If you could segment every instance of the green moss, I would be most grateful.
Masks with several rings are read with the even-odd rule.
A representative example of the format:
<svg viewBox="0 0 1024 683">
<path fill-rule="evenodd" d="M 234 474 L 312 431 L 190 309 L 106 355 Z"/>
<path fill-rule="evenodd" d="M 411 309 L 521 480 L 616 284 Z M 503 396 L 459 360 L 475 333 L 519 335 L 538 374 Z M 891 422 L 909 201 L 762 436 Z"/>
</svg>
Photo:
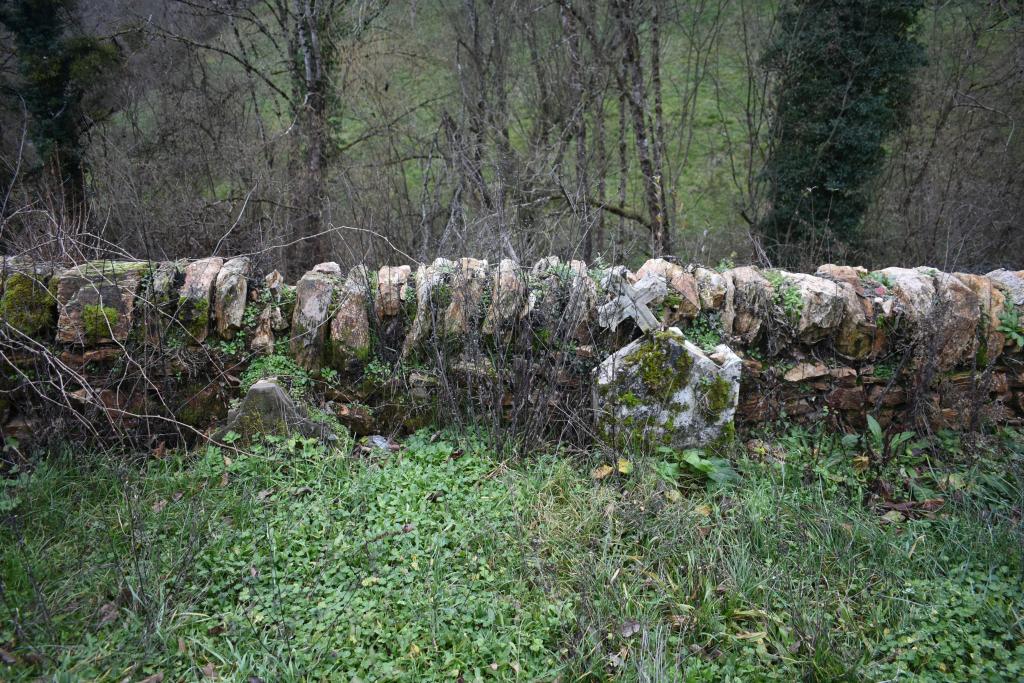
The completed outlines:
<svg viewBox="0 0 1024 683">
<path fill-rule="evenodd" d="M 676 393 L 687 383 L 692 367 L 692 360 L 679 343 L 679 339 L 671 332 L 663 331 L 653 334 L 651 339 L 644 343 L 631 358 L 631 363 L 637 365 L 640 378 L 651 395 L 662 400 L 666 400 Z M 677 346 L 671 342 L 676 342 Z"/>
<path fill-rule="evenodd" d="M 99 260 L 85 263 L 68 272 L 87 277 L 102 277 L 113 278 L 131 273 L 146 274 L 152 271 L 152 263 L 143 261 L 121 261 Z"/>
<path fill-rule="evenodd" d="M 701 398 L 699 403 L 701 412 L 708 421 L 716 421 L 729 406 L 730 392 L 731 388 L 729 382 L 719 375 L 713 379 L 702 382 L 699 388 L 699 394 Z"/>
<path fill-rule="evenodd" d="M 55 319 L 56 303 L 53 292 L 32 276 L 22 273 L 13 273 L 6 279 L 3 295 L 0 299 L 0 318 L 25 335 L 31 337 L 36 337 L 53 325 Z"/>
<path fill-rule="evenodd" d="M 178 310 L 178 317 L 179 321 L 190 335 L 197 338 L 202 337 L 206 334 L 209 324 L 209 308 L 210 304 L 208 299 L 192 299 L 185 297 L 179 297 Z"/>
<path fill-rule="evenodd" d="M 627 392 L 618 397 L 618 401 L 621 405 L 632 408 L 638 407 L 643 402 L 632 392 Z"/>
<path fill-rule="evenodd" d="M 86 338 L 88 342 L 95 342 L 101 339 L 113 337 L 113 330 L 119 321 L 120 315 L 117 309 L 99 304 L 88 304 L 83 307 L 81 318 Z"/>
<path fill-rule="evenodd" d="M 735 425 L 733 421 L 730 421 L 722 426 L 722 432 L 720 436 L 710 442 L 706 447 L 707 450 L 720 454 L 733 445 L 737 438 Z"/>
</svg>

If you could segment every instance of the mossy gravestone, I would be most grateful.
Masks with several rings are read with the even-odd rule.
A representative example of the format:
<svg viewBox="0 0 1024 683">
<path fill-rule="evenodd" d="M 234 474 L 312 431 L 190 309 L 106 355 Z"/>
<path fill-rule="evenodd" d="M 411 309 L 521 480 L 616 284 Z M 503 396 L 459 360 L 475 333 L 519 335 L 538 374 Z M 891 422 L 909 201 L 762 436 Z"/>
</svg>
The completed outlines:
<svg viewBox="0 0 1024 683">
<path fill-rule="evenodd" d="M 247 444 L 258 440 L 261 436 L 269 434 L 279 435 L 296 434 L 307 437 L 318 437 L 328 440 L 333 440 L 333 436 L 325 426 L 310 419 L 305 409 L 294 401 L 274 378 L 266 378 L 258 381 L 252 386 L 237 407 L 230 410 L 225 425 L 215 434 L 214 440 L 223 441 L 229 433 L 237 434 L 242 444 Z"/>
<path fill-rule="evenodd" d="M 679 448 L 705 447 L 731 439 L 735 433 L 733 419 L 738 399 L 742 361 L 728 346 L 718 345 L 710 355 L 686 340 L 676 327 L 648 334 L 624 347 L 604 360 L 596 370 L 593 397 L 596 425 L 600 436 L 620 446 L 663 445 Z"/>
</svg>

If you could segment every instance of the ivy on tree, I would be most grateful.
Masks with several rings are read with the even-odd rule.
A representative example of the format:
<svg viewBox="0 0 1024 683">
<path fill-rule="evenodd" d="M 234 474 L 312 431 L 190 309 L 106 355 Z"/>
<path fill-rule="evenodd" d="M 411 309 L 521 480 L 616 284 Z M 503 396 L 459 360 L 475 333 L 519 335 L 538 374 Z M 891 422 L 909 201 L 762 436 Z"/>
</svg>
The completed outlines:
<svg viewBox="0 0 1024 683">
<path fill-rule="evenodd" d="M 791 0 L 780 10 L 780 31 L 764 54 L 763 65 L 777 76 L 771 144 L 762 179 L 766 183 L 769 208 L 757 225 L 773 264 L 795 266 L 801 256 L 834 256 L 857 244 L 858 231 L 869 202 L 872 182 L 883 168 L 886 138 L 906 122 L 912 91 L 911 72 L 924 61 L 924 51 L 911 32 L 923 0 Z"/>
<path fill-rule="evenodd" d="M 0 4 L 0 23 L 13 37 L 22 85 L 19 91 L 31 122 L 31 137 L 42 163 L 53 170 L 71 210 L 80 209 L 84 200 L 85 169 L 82 140 L 89 123 L 99 116 L 86 105 L 86 96 L 97 87 L 98 79 L 121 60 L 115 45 L 81 32 L 76 22 L 77 0 L 9 0 Z"/>
</svg>

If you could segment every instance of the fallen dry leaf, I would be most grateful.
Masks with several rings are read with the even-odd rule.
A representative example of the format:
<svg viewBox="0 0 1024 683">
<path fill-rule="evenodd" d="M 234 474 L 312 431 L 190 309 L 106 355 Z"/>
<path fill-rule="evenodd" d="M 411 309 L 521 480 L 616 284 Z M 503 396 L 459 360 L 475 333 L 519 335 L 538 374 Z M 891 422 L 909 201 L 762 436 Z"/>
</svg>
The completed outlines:
<svg viewBox="0 0 1024 683">
<path fill-rule="evenodd" d="M 747 631 L 736 634 L 737 639 L 754 641 L 755 642 L 762 642 L 768 635 L 766 631 Z"/>
<path fill-rule="evenodd" d="M 616 468 L 619 473 L 626 475 L 630 474 L 633 470 L 633 466 L 632 462 L 627 459 L 623 458 L 619 458 L 617 461 Z"/>
<path fill-rule="evenodd" d="M 167 500 L 160 497 L 152 506 L 153 512 L 158 514 L 163 511 L 167 504 Z"/>
<path fill-rule="evenodd" d="M 597 467 L 592 471 L 591 475 L 593 479 L 597 480 L 601 480 L 607 477 L 615 471 L 610 465 L 605 464 Z"/>
<path fill-rule="evenodd" d="M 182 499 L 184 494 L 180 491 L 177 491 L 172 494 L 171 498 L 173 502 L 177 502 L 181 500 Z"/>
<path fill-rule="evenodd" d="M 178 640 L 178 650 L 180 654 L 187 654 L 187 649 L 186 644 L 183 638 L 179 637 Z"/>
<path fill-rule="evenodd" d="M 152 457 L 156 459 L 162 459 L 165 457 L 167 448 L 166 447 L 166 441 L 160 441 L 152 451 Z"/>
<path fill-rule="evenodd" d="M 220 485 L 222 487 L 227 487 L 229 484 L 229 473 L 225 470 L 222 474 Z"/>
<path fill-rule="evenodd" d="M 117 620 L 119 611 L 117 605 L 113 602 L 109 602 L 102 605 L 97 612 L 99 619 L 97 624 L 97 628 L 101 628 Z"/>
<path fill-rule="evenodd" d="M 164 675 L 161 671 L 143 679 L 138 683 L 161 683 L 164 679 Z"/>
<path fill-rule="evenodd" d="M 204 677 L 208 678 L 213 679 L 217 678 L 217 673 L 214 665 L 212 662 L 205 665 L 201 670 Z"/>
<path fill-rule="evenodd" d="M 260 491 L 256 495 L 256 500 L 260 502 L 265 500 L 274 493 L 274 489 L 265 489 Z"/>
<path fill-rule="evenodd" d="M 620 628 L 620 632 L 623 637 L 627 638 L 631 637 L 640 631 L 640 623 L 635 620 L 626 620 Z"/>
<path fill-rule="evenodd" d="M 0 647 L 0 660 L 5 664 L 10 665 L 15 665 L 18 661 L 17 657 Z"/>
</svg>

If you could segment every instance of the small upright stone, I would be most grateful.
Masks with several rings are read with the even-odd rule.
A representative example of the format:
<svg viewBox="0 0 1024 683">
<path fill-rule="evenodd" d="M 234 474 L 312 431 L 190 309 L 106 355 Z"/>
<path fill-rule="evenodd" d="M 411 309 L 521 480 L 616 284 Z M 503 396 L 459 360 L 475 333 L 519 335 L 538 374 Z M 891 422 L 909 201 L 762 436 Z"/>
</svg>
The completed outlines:
<svg viewBox="0 0 1024 683">
<path fill-rule="evenodd" d="M 412 274 L 411 267 L 407 265 L 381 267 L 378 272 L 377 292 L 375 298 L 375 310 L 378 318 L 391 317 L 396 316 L 401 312 L 403 304 L 407 299 L 410 287 L 408 283 Z"/>
<path fill-rule="evenodd" d="M 330 336 L 331 351 L 330 355 L 332 367 L 339 371 L 348 372 L 369 359 L 371 342 L 367 309 L 369 274 L 365 266 L 360 265 L 351 269 L 339 293 L 337 310 L 331 321 Z"/>
<path fill-rule="evenodd" d="M 304 274 L 296 286 L 296 297 L 292 320 L 291 352 L 297 363 L 302 367 L 315 373 L 321 369 L 324 359 L 324 341 L 329 324 L 329 320 L 334 292 L 339 283 L 335 275 L 320 270 L 314 269 Z"/>
<path fill-rule="evenodd" d="M 416 311 L 403 344 L 402 356 L 407 357 L 424 343 L 435 328 L 435 322 L 439 325 L 443 323 L 443 317 L 450 302 L 451 284 L 456 268 L 456 263 L 444 258 L 438 258 L 431 264 L 421 264 L 416 273 L 415 280 L 415 291 Z M 437 331 L 443 331 L 443 327 L 439 327 Z"/>
<path fill-rule="evenodd" d="M 766 315 L 773 295 L 772 286 L 754 266 L 745 266 L 732 269 L 723 273 L 727 286 L 725 306 L 722 316 L 723 327 L 727 333 L 737 337 L 745 344 L 755 342 L 761 330 L 762 322 Z"/>
<path fill-rule="evenodd" d="M 224 263 L 221 257 L 210 257 L 189 263 L 185 268 L 185 281 L 179 292 L 178 309 L 175 316 L 190 338 L 186 341 L 202 344 L 208 335 L 212 301 L 217 277 Z"/>
<path fill-rule="evenodd" d="M 742 360 L 725 345 L 718 345 L 710 356 L 685 339 L 678 328 L 669 328 L 638 339 L 606 358 L 595 371 L 593 399 L 598 435 L 622 445 L 642 443 L 680 448 L 704 447 L 734 434 L 733 420 L 738 400 Z"/>
<path fill-rule="evenodd" d="M 250 260 L 246 257 L 240 257 L 229 260 L 225 263 L 217 275 L 215 290 L 215 318 L 218 334 L 224 339 L 232 339 L 236 332 L 241 329 L 245 310 L 248 287 L 247 278 L 250 272 Z"/>
<path fill-rule="evenodd" d="M 487 279 L 487 261 L 469 258 L 461 258 L 457 263 L 451 287 L 451 300 L 444 315 L 445 332 L 451 338 L 471 333 L 479 324 L 481 304 Z"/>
<path fill-rule="evenodd" d="M 525 305 L 527 294 L 526 277 L 519 266 L 510 259 L 503 259 L 494 273 L 492 282 L 491 303 L 486 314 L 483 325 L 483 333 L 488 336 L 492 336 L 504 329 L 525 314 Z"/>
</svg>

